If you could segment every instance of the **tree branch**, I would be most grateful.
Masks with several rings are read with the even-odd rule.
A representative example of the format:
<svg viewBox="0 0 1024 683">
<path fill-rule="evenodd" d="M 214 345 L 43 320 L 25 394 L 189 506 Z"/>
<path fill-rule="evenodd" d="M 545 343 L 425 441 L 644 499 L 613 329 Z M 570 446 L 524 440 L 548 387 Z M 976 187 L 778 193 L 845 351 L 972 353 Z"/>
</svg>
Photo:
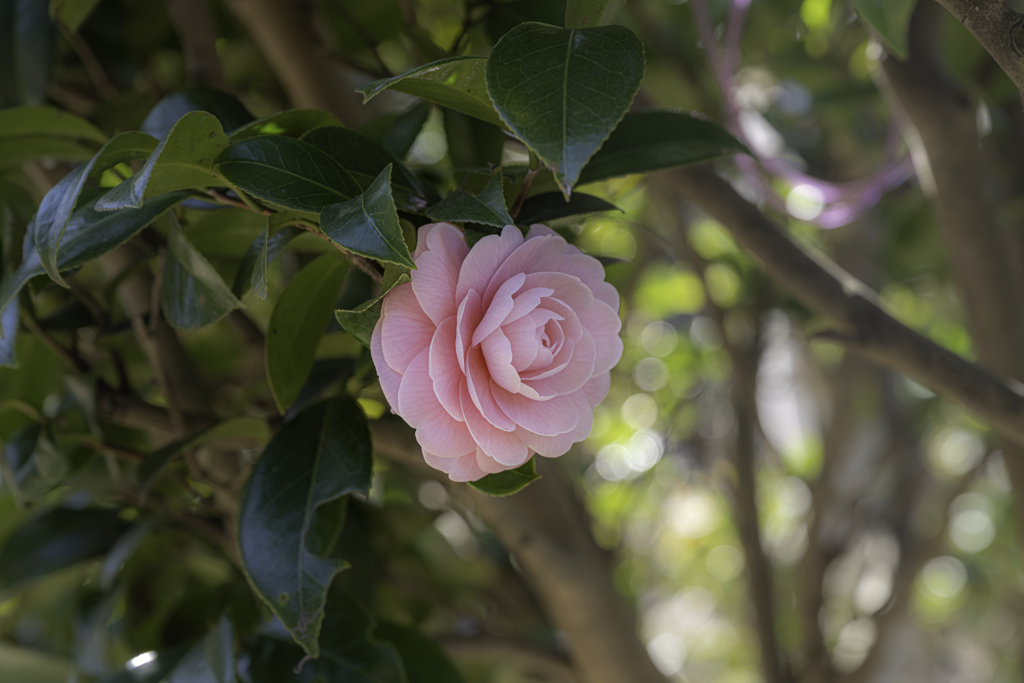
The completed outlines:
<svg viewBox="0 0 1024 683">
<path fill-rule="evenodd" d="M 290 0 L 228 0 L 227 4 L 250 33 L 295 107 L 315 108 L 330 111 L 348 126 L 356 126 L 361 118 L 353 88 L 348 84 L 344 70 L 324 58 L 311 26 L 312 8 L 309 3 Z"/>
<path fill-rule="evenodd" d="M 967 407 L 992 425 L 995 430 L 1018 444 L 1024 444 L 1024 392 L 939 345 L 896 320 L 879 307 L 876 294 L 829 260 L 798 245 L 707 166 L 699 166 L 679 171 L 679 190 L 681 195 L 727 228 L 740 244 L 757 256 L 768 275 L 814 312 L 831 320 L 848 336 L 846 346 L 878 364 L 909 376 L 934 391 Z"/>
<path fill-rule="evenodd" d="M 939 38 L 941 9 L 930 3 L 921 3 L 914 13 L 909 30 L 909 61 L 886 60 L 883 67 L 892 95 L 898 98 L 911 128 L 907 139 L 918 141 L 924 152 L 914 155 L 935 186 L 929 198 L 934 206 L 940 235 L 948 253 L 957 290 L 963 306 L 969 332 L 981 364 L 995 372 L 1018 379 L 1024 379 L 1024 309 L 1019 305 L 1024 288 L 1021 263 L 1010 239 L 998 223 L 988 180 L 991 164 L 983 155 L 977 128 L 974 102 L 942 71 Z M 1020 520 L 1024 520 L 1024 448 L 1016 444 L 1003 444 Z"/>
<path fill-rule="evenodd" d="M 584 514 L 569 485 L 554 463 L 538 457 L 538 471 L 544 476 L 513 496 L 502 498 L 486 496 L 465 485 L 452 483 L 442 474 L 426 466 L 412 431 L 397 419 L 383 419 L 371 425 L 376 453 L 406 464 L 419 472 L 445 483 L 452 498 L 474 511 L 491 529 L 507 549 L 514 554 L 552 621 L 570 637 L 574 669 L 584 683 L 665 683 L 665 679 L 654 666 L 637 635 L 633 610 L 615 588 L 606 554 L 594 542 Z"/>
<path fill-rule="evenodd" d="M 165 0 L 169 17 L 179 37 L 191 84 L 205 86 L 224 87 L 223 73 L 216 45 L 218 33 L 216 23 L 210 10 L 208 0 Z"/>
<path fill-rule="evenodd" d="M 1015 84 L 1024 98 L 1024 15 L 1018 14 L 1003 0 L 936 0 L 952 14 L 969 30 Z"/>
</svg>

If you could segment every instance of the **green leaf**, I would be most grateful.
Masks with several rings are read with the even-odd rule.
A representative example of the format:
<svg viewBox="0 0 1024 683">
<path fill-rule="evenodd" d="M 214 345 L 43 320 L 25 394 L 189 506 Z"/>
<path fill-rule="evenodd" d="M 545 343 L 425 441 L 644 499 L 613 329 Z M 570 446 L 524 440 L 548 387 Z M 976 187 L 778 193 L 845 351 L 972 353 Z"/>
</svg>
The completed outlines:
<svg viewBox="0 0 1024 683">
<path fill-rule="evenodd" d="M 0 313 L 0 367 L 17 368 L 16 347 L 19 325 L 19 303 L 16 298 Z"/>
<path fill-rule="evenodd" d="M 190 112 L 203 111 L 213 114 L 221 122 L 223 131 L 232 131 L 240 128 L 253 121 L 253 117 L 241 102 L 231 94 L 214 88 L 199 86 L 192 86 L 169 95 L 156 104 L 141 125 L 140 130 L 157 138 L 163 138 L 180 119 Z"/>
<path fill-rule="evenodd" d="M 682 113 L 656 111 L 627 114 L 600 150 L 584 168 L 579 180 L 581 184 L 627 175 L 647 172 L 698 163 L 717 158 L 750 152 L 744 145 L 716 124 Z"/>
<path fill-rule="evenodd" d="M 57 39 L 57 27 L 50 19 L 47 3 L 40 0 L 13 0 L 14 16 L 13 46 L 15 66 L 15 75 L 22 104 L 39 105 L 44 101 Z"/>
<path fill-rule="evenodd" d="M 66 228 L 62 242 L 62 248 L 58 256 L 58 266 L 61 271 L 77 268 L 123 244 L 171 207 L 187 197 L 187 192 L 164 195 L 147 201 L 141 209 L 129 209 L 108 213 L 96 212 L 94 199 L 74 212 Z M 26 236 L 26 250 L 21 264 L 17 270 L 4 278 L 0 286 L 0 311 L 4 310 L 28 280 L 45 272 L 34 246 L 34 237 L 31 233 Z"/>
<path fill-rule="evenodd" d="M 392 289 L 397 286 L 411 281 L 408 272 L 403 270 L 393 279 L 387 278 L 389 270 L 385 269 L 385 280 L 381 296 L 366 302 L 352 310 L 339 309 L 335 311 L 336 318 L 343 329 L 358 340 L 369 349 L 373 330 L 381 315 L 383 298 Z"/>
<path fill-rule="evenodd" d="M 26 161 L 41 159 L 51 159 L 63 161 L 86 161 L 94 155 L 94 149 L 68 138 L 34 135 L 25 137 L 0 139 L 0 168 L 15 166 L 19 166 Z"/>
<path fill-rule="evenodd" d="M 431 111 L 431 106 L 424 101 L 415 105 L 395 119 L 384 135 L 380 143 L 384 148 L 399 160 L 405 159 L 427 121 Z"/>
<path fill-rule="evenodd" d="M 107 142 L 107 136 L 98 128 L 86 119 L 72 113 L 49 106 L 24 106 L 4 109 L 0 109 L 0 139 L 36 136 L 74 138 L 101 143 Z"/>
<path fill-rule="evenodd" d="M 364 104 L 384 90 L 393 90 L 415 96 L 502 127 L 502 122 L 488 96 L 485 73 L 488 60 L 482 57 L 468 56 L 457 56 L 443 59 L 418 67 L 395 77 L 375 81 L 356 90 L 364 95 Z"/>
<path fill-rule="evenodd" d="M 50 16 L 59 20 L 72 34 L 77 32 L 79 28 L 95 9 L 101 0 L 50 0 Z"/>
<path fill-rule="evenodd" d="M 282 293 L 273 310 L 266 335 L 265 354 L 267 378 L 279 410 L 284 413 L 298 395 L 313 365 L 317 345 L 330 319 L 343 285 L 350 262 L 336 252 L 323 254 L 296 274 Z"/>
<path fill-rule="evenodd" d="M 859 16 L 877 32 L 883 40 L 890 51 L 901 60 L 908 59 L 907 40 L 910 19 L 916 4 L 916 0 L 853 0 L 853 4 Z"/>
<path fill-rule="evenodd" d="M 514 219 L 510 216 L 506 207 L 503 192 L 503 176 L 499 167 L 491 175 L 486 184 L 479 194 L 473 195 L 461 189 L 457 189 L 440 202 L 427 210 L 428 217 L 438 222 L 471 222 L 500 227 L 515 224 Z"/>
<path fill-rule="evenodd" d="M 327 681 L 362 683 L 406 683 L 407 679 L 400 660 L 394 650 L 386 644 L 379 642 L 370 635 L 374 625 L 373 619 L 353 598 L 338 589 L 333 589 L 329 594 L 320 639 L 322 651 L 320 659 L 315 664 L 315 674 Z M 433 679 L 438 683 L 442 683 L 440 679 Z"/>
<path fill-rule="evenodd" d="M 269 229 L 259 234 L 246 251 L 243 257 L 231 291 L 240 299 L 251 287 L 259 298 L 265 300 L 268 294 L 266 279 L 266 271 L 269 266 L 292 240 L 305 232 L 302 228 L 286 227 L 269 234 Z"/>
<path fill-rule="evenodd" d="M 4 672 L 4 683 L 66 683 L 74 678 L 74 669 L 70 663 L 63 660 L 47 654 L 5 643 L 0 643 L 0 671 Z"/>
<path fill-rule="evenodd" d="M 256 136 L 231 145 L 216 160 L 216 170 L 237 187 L 260 199 L 287 209 L 317 214 L 325 206 L 357 196 L 361 191 L 357 182 L 341 164 L 314 146 L 302 141 L 282 136 Z"/>
<path fill-rule="evenodd" d="M 508 127 L 550 167 L 563 193 L 568 198 L 584 167 L 626 113 L 639 87 L 644 71 L 644 55 L 642 43 L 630 30 L 617 26 L 577 29 L 563 29 L 529 21 L 508 32 L 495 46 L 487 63 L 487 87 L 495 107 Z"/>
<path fill-rule="evenodd" d="M 177 455 L 185 450 L 204 444 L 228 439 L 233 441 L 242 440 L 251 441 L 255 445 L 261 446 L 266 443 L 270 436 L 268 428 L 264 420 L 254 417 L 243 416 L 225 420 L 203 429 L 186 438 L 176 440 L 145 456 L 138 468 L 137 475 L 141 497 L 145 499 L 152 485 L 165 466 Z"/>
<path fill-rule="evenodd" d="M 67 286 L 59 274 L 57 263 L 57 251 L 65 229 L 87 179 L 96 175 L 104 169 L 122 162 L 143 158 L 155 148 L 157 141 L 150 136 L 143 133 L 129 132 L 116 136 L 104 145 L 91 160 L 78 166 L 66 175 L 44 196 L 35 219 L 35 245 L 44 269 L 51 278 L 63 286 Z"/>
<path fill-rule="evenodd" d="M 320 638 L 328 590 L 334 576 L 346 566 L 344 562 L 319 556 L 312 552 L 307 534 L 313 525 L 318 508 L 344 495 L 356 492 L 368 493 L 372 469 L 372 448 L 369 430 L 360 406 L 347 397 L 343 396 L 307 409 L 281 428 L 259 458 L 241 496 L 239 522 L 239 548 L 243 566 L 252 586 L 301 646 L 315 658 L 321 653 Z M 324 638 L 324 655 L 333 650 L 333 638 Z M 333 632 L 333 620 L 324 624 L 324 636 Z"/>
<path fill-rule="evenodd" d="M 385 149 L 359 133 L 343 127 L 324 127 L 312 131 L 303 137 L 302 141 L 319 149 L 344 167 L 355 180 L 361 191 L 366 191 L 389 164 L 396 170 L 394 176 L 395 203 L 402 209 L 417 213 L 427 206 L 429 193 L 412 171 Z"/>
<path fill-rule="evenodd" d="M 607 25 L 612 23 L 615 17 L 625 4 L 625 0 L 568 0 L 565 15 L 565 28 L 575 29 Z"/>
<path fill-rule="evenodd" d="M 450 109 L 444 109 L 444 124 L 449 154 L 456 169 L 483 169 L 501 164 L 506 133 L 499 127 Z"/>
<path fill-rule="evenodd" d="M 196 111 L 184 115 L 160 141 L 140 170 L 111 190 L 97 203 L 97 210 L 103 211 L 126 208 L 140 208 L 145 199 L 179 190 L 225 185 L 223 180 L 212 171 L 214 160 L 227 145 L 227 139 L 218 119 L 208 112 Z"/>
<path fill-rule="evenodd" d="M 528 226 L 537 223 L 545 223 L 567 217 L 615 210 L 619 210 L 616 206 L 600 198 L 582 193 L 574 193 L 568 203 L 560 193 L 552 192 L 531 196 L 524 202 L 517 217 L 517 224 Z"/>
<path fill-rule="evenodd" d="M 476 481 L 469 482 L 469 485 L 481 492 L 491 496 L 501 497 L 511 495 L 521 490 L 533 481 L 540 478 L 536 472 L 534 460 L 532 457 L 527 463 L 515 469 L 488 475 Z"/>
<path fill-rule="evenodd" d="M 7 591 L 14 587 L 105 553 L 130 526 L 112 510 L 53 508 L 35 516 L 12 532 L 0 547 L 0 592 Z"/>
<path fill-rule="evenodd" d="M 404 626 L 391 622 L 380 622 L 374 631 L 374 637 L 391 645 L 400 655 L 407 675 L 408 683 L 464 683 L 465 680 L 440 646 L 432 640 L 422 635 L 417 629 Z"/>
<path fill-rule="evenodd" d="M 227 139 L 232 143 L 260 135 L 283 135 L 289 137 L 297 138 L 314 129 L 324 126 L 342 126 L 341 122 L 332 114 L 323 110 L 311 109 L 294 109 L 280 112 L 263 117 L 230 132 Z"/>
<path fill-rule="evenodd" d="M 168 322 L 180 329 L 194 330 L 215 323 L 233 310 L 244 305 L 234 295 L 219 274 L 190 242 L 176 219 L 172 215 L 168 232 L 168 251 L 164 267 L 161 288 L 161 305 Z"/>
<path fill-rule="evenodd" d="M 334 242 L 349 251 L 370 258 L 411 268 L 416 268 L 403 236 L 391 190 L 391 167 L 390 163 L 377 177 L 364 193 L 354 199 L 325 207 L 321 214 L 321 230 Z"/>
</svg>

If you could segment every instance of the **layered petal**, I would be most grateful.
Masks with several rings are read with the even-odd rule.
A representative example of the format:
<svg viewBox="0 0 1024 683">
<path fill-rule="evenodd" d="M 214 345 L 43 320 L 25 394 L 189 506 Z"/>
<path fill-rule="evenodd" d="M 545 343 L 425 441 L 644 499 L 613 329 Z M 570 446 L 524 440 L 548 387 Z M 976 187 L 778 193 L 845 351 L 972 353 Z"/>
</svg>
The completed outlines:
<svg viewBox="0 0 1024 683">
<path fill-rule="evenodd" d="M 422 309 L 435 325 L 456 314 L 457 310 L 455 292 L 460 270 L 468 252 L 464 237 L 461 231 L 453 225 L 444 223 L 433 225 L 431 230 L 426 231 L 421 228 L 420 243 L 425 242 L 427 249 L 421 253 L 415 262 L 417 267 L 411 271 L 412 288 Z"/>
<path fill-rule="evenodd" d="M 443 321 L 437 328 L 430 344 L 429 361 L 429 373 L 434 391 L 440 403 L 453 418 L 459 421 L 464 420 L 461 408 L 460 385 L 466 381 L 459 362 L 456 350 L 456 317 L 450 317 Z"/>
<path fill-rule="evenodd" d="M 381 344 L 384 359 L 391 368 L 402 375 L 413 358 L 429 345 L 435 330 L 435 326 L 422 310 L 410 284 L 406 283 L 392 289 L 384 300 L 381 319 L 383 323 Z"/>
<path fill-rule="evenodd" d="M 428 452 L 424 450 L 423 457 L 427 464 L 436 469 L 447 473 L 452 481 L 461 482 L 475 481 L 487 475 L 478 465 L 476 451 L 467 454 L 458 458 L 443 458 Z"/>
<path fill-rule="evenodd" d="M 494 397 L 500 407 L 517 425 L 537 434 L 545 436 L 555 436 L 572 431 L 578 425 L 579 417 L 574 400 L 567 396 L 557 396 L 547 401 L 536 401 L 520 394 L 513 394 L 498 387 L 493 387 Z"/>
<path fill-rule="evenodd" d="M 371 356 L 377 371 L 383 393 L 393 411 L 397 412 L 398 406 L 398 394 L 401 381 L 401 375 L 388 365 L 384 358 L 382 346 L 384 320 L 382 315 L 377 322 L 371 337 Z"/>
<path fill-rule="evenodd" d="M 483 238 L 476 244 L 464 261 L 460 270 L 455 295 L 456 301 L 462 301 L 471 289 L 481 293 L 484 292 L 498 268 L 524 241 L 519 229 L 514 226 L 505 226 L 500 235 L 491 235 Z"/>
<path fill-rule="evenodd" d="M 503 431 L 484 418 L 475 408 L 472 400 L 467 389 L 462 395 L 462 403 L 467 425 L 473 438 L 485 454 L 507 467 L 515 467 L 523 463 L 528 457 L 528 447 L 511 431 Z"/>
<path fill-rule="evenodd" d="M 595 301 L 591 309 L 581 314 L 580 319 L 581 324 L 589 331 L 595 343 L 596 355 L 594 374 L 601 374 L 609 371 L 616 365 L 621 357 L 623 349 L 623 343 L 618 333 L 621 327 L 621 323 L 617 311 L 600 301 Z"/>
</svg>

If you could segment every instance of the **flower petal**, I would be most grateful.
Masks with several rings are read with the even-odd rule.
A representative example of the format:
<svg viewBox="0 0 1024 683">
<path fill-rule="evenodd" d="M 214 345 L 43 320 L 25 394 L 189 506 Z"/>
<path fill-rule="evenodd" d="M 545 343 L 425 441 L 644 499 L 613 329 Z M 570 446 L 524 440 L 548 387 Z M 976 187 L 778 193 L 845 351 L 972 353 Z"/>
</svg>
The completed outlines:
<svg viewBox="0 0 1024 683">
<path fill-rule="evenodd" d="M 458 458 L 441 458 L 424 450 L 423 456 L 426 463 L 433 468 L 447 473 L 452 481 L 461 482 L 475 481 L 487 475 L 478 465 L 475 451 Z"/>
<path fill-rule="evenodd" d="M 528 447 L 544 457 L 558 457 L 565 454 L 573 444 L 585 440 L 593 428 L 593 411 L 582 391 L 572 395 L 580 419 L 575 428 L 570 432 L 552 437 L 539 435 L 521 427 L 517 429 L 516 434 L 526 443 Z"/>
<path fill-rule="evenodd" d="M 457 421 L 463 420 L 459 390 L 460 384 L 465 381 L 465 376 L 459 364 L 456 349 L 456 317 L 451 317 L 441 322 L 436 331 L 430 344 L 429 363 L 429 374 L 433 384 L 433 390 L 442 406 Z"/>
<path fill-rule="evenodd" d="M 530 431 L 543 436 L 554 436 L 572 431 L 580 421 L 574 400 L 568 396 L 558 396 L 546 401 L 536 401 L 520 394 L 513 394 L 494 385 L 493 390 L 495 400 L 505 413 L 514 420 L 516 424 Z"/>
<path fill-rule="evenodd" d="M 536 358 L 540 345 L 537 335 L 537 329 L 533 319 L 528 316 L 505 325 L 500 329 L 509 341 L 512 353 L 512 366 L 517 372 L 521 372 L 531 365 Z"/>
<path fill-rule="evenodd" d="M 482 450 L 489 456 L 501 464 L 513 467 L 523 463 L 528 457 L 528 447 L 511 431 L 504 431 L 496 427 L 483 417 L 475 408 L 467 388 L 462 391 L 462 406 L 468 428 L 474 439 Z"/>
<path fill-rule="evenodd" d="M 520 273 L 503 282 L 494 295 L 472 337 L 472 345 L 480 344 L 483 340 L 501 325 L 513 310 L 514 306 L 513 295 L 521 288 L 527 276 Z"/>
<path fill-rule="evenodd" d="M 602 374 L 612 369 L 618 362 L 622 356 L 623 344 L 618 334 L 621 327 L 621 322 L 617 311 L 600 301 L 595 301 L 593 306 L 587 311 L 580 314 L 580 321 L 593 338 L 596 350 L 596 355 L 594 375 Z"/>
<path fill-rule="evenodd" d="M 500 329 L 496 329 L 482 341 L 481 348 L 491 379 L 500 386 L 513 393 L 518 393 L 522 383 L 519 375 L 512 365 L 512 353 L 511 344 Z"/>
<path fill-rule="evenodd" d="M 456 352 L 461 371 L 466 372 L 466 360 L 473 332 L 477 327 L 482 316 L 480 297 L 476 290 L 470 290 L 467 295 L 460 303 L 457 315 L 456 340 Z"/>
<path fill-rule="evenodd" d="M 588 332 L 584 331 L 583 337 L 574 345 L 571 357 L 565 367 L 550 376 L 528 381 L 523 379 L 542 399 L 557 395 L 565 395 L 573 393 L 581 389 L 592 377 L 595 365 L 596 353 L 594 341 Z"/>
<path fill-rule="evenodd" d="M 560 264 L 558 270 L 578 278 L 592 291 L 594 298 L 605 303 L 615 311 L 619 311 L 620 301 L 618 292 L 614 286 L 604 280 L 605 276 L 604 268 L 598 260 L 590 256 L 580 253 L 571 254 L 567 253 Z"/>
<path fill-rule="evenodd" d="M 525 290 L 542 287 L 552 289 L 553 293 L 549 297 L 559 300 L 578 314 L 589 309 L 593 303 L 594 297 L 589 287 L 578 278 L 574 276 L 559 272 L 535 272 L 525 276 L 525 282 L 523 286 Z"/>
<path fill-rule="evenodd" d="M 515 430 L 515 424 L 501 409 L 495 401 L 492 392 L 490 374 L 481 349 L 478 347 L 471 349 L 467 359 L 467 378 L 466 387 L 470 398 L 480 415 L 489 423 L 502 431 L 511 432 Z M 466 402 L 463 397 L 462 406 L 465 412 Z"/>
<path fill-rule="evenodd" d="M 591 407 L 595 407 L 602 402 L 608 394 L 610 389 L 610 372 L 594 375 L 585 385 L 582 390 L 586 397 Z"/>
<path fill-rule="evenodd" d="M 503 465 L 489 456 L 482 449 L 477 449 L 476 454 L 476 461 L 479 468 L 489 474 L 498 473 L 510 469 L 510 466 Z M 529 453 L 527 453 L 527 457 L 529 457 Z"/>
<path fill-rule="evenodd" d="M 398 395 L 399 413 L 406 422 L 416 429 L 434 419 L 439 413 L 446 412 L 441 405 L 434 392 L 432 382 L 429 376 L 429 348 L 425 348 L 409 364 L 403 376 Z"/>
<path fill-rule="evenodd" d="M 489 303 L 499 288 L 505 281 L 518 274 L 523 273 L 545 272 L 554 270 L 562 258 L 566 244 L 565 240 L 558 236 L 545 236 L 527 240 L 513 252 L 500 264 L 492 277 L 482 298 L 485 305 Z"/>
<path fill-rule="evenodd" d="M 381 345 L 384 359 L 397 373 L 402 374 L 413 358 L 429 345 L 435 330 L 435 325 L 424 313 L 413 292 L 411 284 L 406 283 L 391 290 L 384 298 L 381 318 L 383 322 Z"/>
<path fill-rule="evenodd" d="M 455 296 L 456 300 L 461 302 L 472 288 L 481 293 L 485 291 L 489 282 L 498 268 L 524 241 L 521 232 L 514 226 L 505 226 L 500 235 L 492 235 L 485 237 L 475 244 L 463 263 L 459 273 Z"/>
<path fill-rule="evenodd" d="M 382 348 L 383 326 L 383 316 L 377 322 L 371 337 L 371 356 L 377 371 L 383 393 L 393 412 L 398 412 L 398 394 L 401 382 L 401 375 L 389 366 L 385 360 Z"/>
<path fill-rule="evenodd" d="M 457 307 L 455 292 L 461 266 L 469 251 L 462 232 L 451 224 L 441 223 L 426 233 L 426 240 L 427 249 L 415 260 L 417 268 L 411 271 L 412 287 L 423 310 L 435 325 L 447 318 L 455 315 Z"/>
</svg>

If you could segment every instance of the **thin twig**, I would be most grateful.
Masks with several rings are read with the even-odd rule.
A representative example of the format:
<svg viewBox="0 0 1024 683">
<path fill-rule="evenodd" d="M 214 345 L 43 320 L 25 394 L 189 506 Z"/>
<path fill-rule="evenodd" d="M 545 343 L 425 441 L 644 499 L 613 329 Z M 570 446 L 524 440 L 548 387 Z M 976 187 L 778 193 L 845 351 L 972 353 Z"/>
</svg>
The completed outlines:
<svg viewBox="0 0 1024 683">
<path fill-rule="evenodd" d="M 522 208 L 532 187 L 533 183 L 541 168 L 539 160 L 534 152 L 530 151 L 530 169 L 524 179 L 523 184 L 516 198 L 510 211 L 511 217 L 515 219 L 518 215 Z"/>
<path fill-rule="evenodd" d="M 62 33 L 81 61 L 97 91 L 105 100 L 110 101 L 118 98 L 119 92 L 110 80 L 102 66 L 92 50 L 80 34 L 71 32 L 62 25 Z"/>
<path fill-rule="evenodd" d="M 47 332 L 38 325 L 26 309 L 20 308 L 20 318 L 23 325 L 46 346 L 62 359 L 71 371 L 77 374 L 87 372 L 89 368 L 88 364 L 81 357 L 67 349 L 59 343 Z"/>
</svg>

